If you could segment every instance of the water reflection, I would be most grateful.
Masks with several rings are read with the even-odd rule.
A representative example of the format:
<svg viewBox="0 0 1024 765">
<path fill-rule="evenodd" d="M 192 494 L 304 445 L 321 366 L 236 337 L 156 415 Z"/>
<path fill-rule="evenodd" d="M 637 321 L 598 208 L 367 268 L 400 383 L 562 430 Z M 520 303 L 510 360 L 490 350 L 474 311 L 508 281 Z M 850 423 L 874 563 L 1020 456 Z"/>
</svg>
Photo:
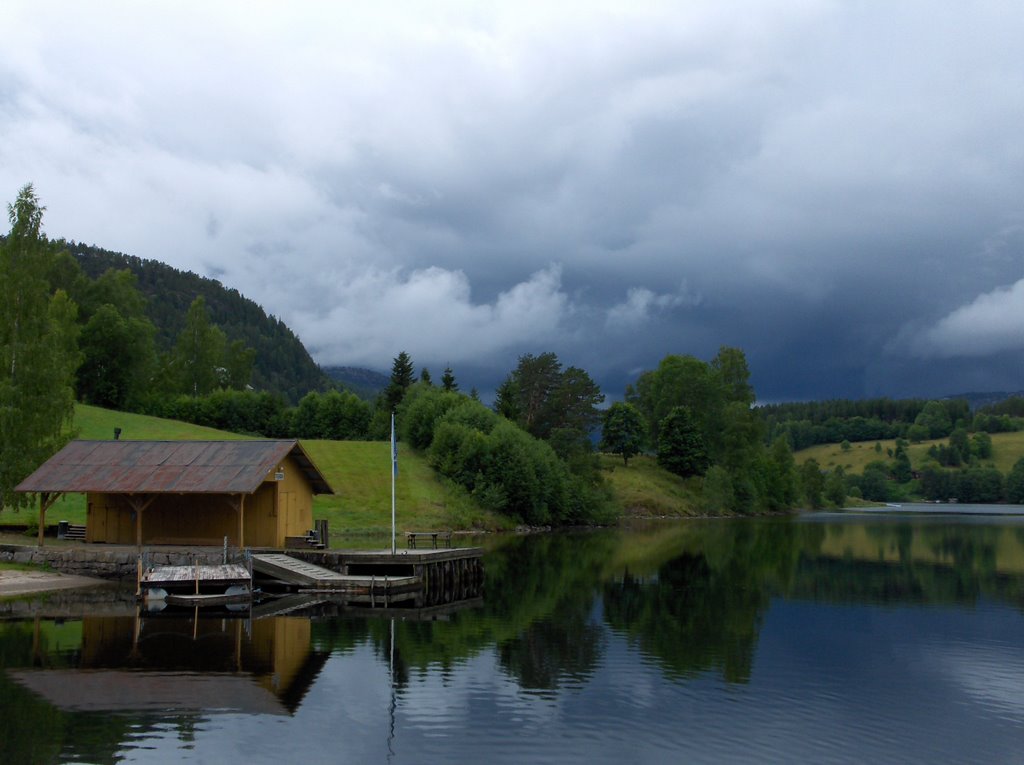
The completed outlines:
<svg viewBox="0 0 1024 765">
<path fill-rule="evenodd" d="M 368 737 L 360 755 L 411 762 L 472 759 L 499 747 L 508 760 L 557 759 L 570 751 L 603 761 L 632 754 L 636 761 L 664 761 L 684 750 L 700 759 L 736 759 L 737 730 L 747 723 L 794 730 L 790 736 L 753 736 L 742 744 L 750 759 L 806 756 L 853 760 L 874 758 L 883 744 L 906 756 L 904 741 L 936 739 L 962 721 L 998 751 L 1009 733 L 1024 733 L 1024 667 L 1016 656 L 1024 608 L 1024 526 L 1012 519 L 965 521 L 820 515 L 803 519 L 725 520 L 494 540 L 486 558 L 484 597 L 433 610 L 359 610 L 329 601 L 279 601 L 245 618 L 137 614 L 0 621 L 0 759 L 19 762 L 118 761 L 133 746 L 161 746 L 169 731 L 179 747 L 235 734 L 219 712 L 297 724 L 306 738 L 292 744 L 330 751 L 331 736 Z M 649 744 L 635 741 L 637 724 L 657 733 Z M 548 732 L 551 713 L 578 705 Z M 748 708 L 746 721 L 729 709 L 738 702 Z M 833 728 L 831 744 L 814 728 Z M 834 729 L 836 715 L 847 715 L 844 729 Z M 358 705 L 381 701 L 373 714 Z M 701 727 L 678 725 L 681 714 Z M 785 719 L 764 718 L 774 708 Z"/>
</svg>

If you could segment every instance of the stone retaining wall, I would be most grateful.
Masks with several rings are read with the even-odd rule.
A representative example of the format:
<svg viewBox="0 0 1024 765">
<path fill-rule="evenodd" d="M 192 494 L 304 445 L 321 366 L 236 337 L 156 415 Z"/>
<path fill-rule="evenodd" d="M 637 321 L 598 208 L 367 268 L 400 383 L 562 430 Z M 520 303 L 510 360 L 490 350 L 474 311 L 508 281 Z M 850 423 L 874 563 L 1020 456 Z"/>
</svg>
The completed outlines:
<svg viewBox="0 0 1024 765">
<path fill-rule="evenodd" d="M 118 580 L 136 578 L 138 554 L 134 549 L 91 547 L 38 547 L 5 544 L 0 546 L 0 561 L 40 565 L 45 565 L 61 573 Z M 223 563 L 223 550 L 153 549 L 144 549 L 146 564 L 151 566 L 172 565 L 217 565 Z M 237 562 L 240 558 L 235 550 L 229 553 L 229 562 Z"/>
</svg>

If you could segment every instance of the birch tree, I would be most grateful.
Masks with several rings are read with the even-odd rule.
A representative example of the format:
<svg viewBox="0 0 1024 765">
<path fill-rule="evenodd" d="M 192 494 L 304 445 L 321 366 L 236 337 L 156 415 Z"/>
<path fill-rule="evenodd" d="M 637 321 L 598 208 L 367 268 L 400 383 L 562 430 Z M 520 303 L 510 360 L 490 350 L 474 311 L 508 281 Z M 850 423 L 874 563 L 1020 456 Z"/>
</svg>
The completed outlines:
<svg viewBox="0 0 1024 765">
<path fill-rule="evenodd" d="M 66 442 L 72 421 L 74 400 L 73 381 L 80 357 L 77 347 L 76 305 L 62 289 L 51 293 L 47 276 L 57 250 L 41 231 L 43 210 L 32 186 L 28 184 L 20 190 L 16 202 L 7 206 L 11 229 L 0 245 L 0 501 L 5 506 L 19 507 L 27 504 L 28 497 L 13 492 L 15 486 Z"/>
</svg>

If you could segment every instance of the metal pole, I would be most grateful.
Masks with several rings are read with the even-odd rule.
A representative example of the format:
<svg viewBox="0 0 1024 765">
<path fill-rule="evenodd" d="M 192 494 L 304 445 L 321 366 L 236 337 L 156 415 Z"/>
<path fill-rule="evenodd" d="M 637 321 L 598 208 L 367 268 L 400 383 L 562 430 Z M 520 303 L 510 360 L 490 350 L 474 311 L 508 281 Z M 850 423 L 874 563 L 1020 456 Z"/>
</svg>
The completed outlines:
<svg viewBox="0 0 1024 765">
<path fill-rule="evenodd" d="M 396 486 L 397 464 L 397 447 L 395 429 L 395 421 L 394 412 L 392 412 L 391 419 L 392 482 L 391 480 L 392 488 L 391 520 L 392 531 L 391 548 L 391 555 L 396 555 Z"/>
</svg>

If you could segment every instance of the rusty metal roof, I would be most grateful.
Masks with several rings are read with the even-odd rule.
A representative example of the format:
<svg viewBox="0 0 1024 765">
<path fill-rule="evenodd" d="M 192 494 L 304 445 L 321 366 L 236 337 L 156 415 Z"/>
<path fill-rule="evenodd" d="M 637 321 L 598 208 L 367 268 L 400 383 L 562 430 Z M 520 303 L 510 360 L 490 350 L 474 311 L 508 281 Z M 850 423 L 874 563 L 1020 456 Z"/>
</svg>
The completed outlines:
<svg viewBox="0 0 1024 765">
<path fill-rule="evenodd" d="M 262 482 L 290 455 L 311 483 L 314 494 L 333 494 L 332 488 L 296 440 L 166 441 L 102 441 L 72 441 L 17 486 L 18 492 L 178 493 L 213 494 L 247 494 L 255 492 Z"/>
</svg>

